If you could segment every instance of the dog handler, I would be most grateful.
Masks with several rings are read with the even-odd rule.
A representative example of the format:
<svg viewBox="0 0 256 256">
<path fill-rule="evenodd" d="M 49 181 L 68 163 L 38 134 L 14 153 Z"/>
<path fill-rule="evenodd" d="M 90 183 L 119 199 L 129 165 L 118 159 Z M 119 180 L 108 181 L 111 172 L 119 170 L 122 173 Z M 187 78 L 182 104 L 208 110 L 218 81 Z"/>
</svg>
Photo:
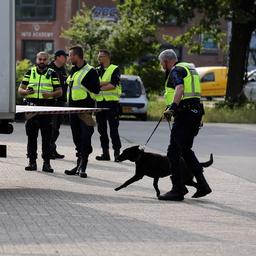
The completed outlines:
<svg viewBox="0 0 256 256">
<path fill-rule="evenodd" d="M 180 159 L 182 155 L 187 165 L 193 172 L 198 184 L 197 192 L 191 197 L 195 198 L 199 198 L 211 193 L 211 189 L 208 184 L 203 174 L 203 169 L 194 153 L 192 149 L 194 137 L 197 135 L 200 127 L 202 117 L 204 113 L 203 106 L 200 102 L 200 94 L 201 90 L 200 85 L 200 78 L 192 63 L 178 62 L 176 54 L 172 49 L 168 49 L 161 52 L 159 56 L 159 60 L 162 67 L 166 71 L 165 94 L 165 98 L 168 108 L 164 113 L 165 118 L 169 121 L 174 117 L 174 122 L 171 129 L 170 142 L 168 149 L 167 156 L 172 167 L 172 174 L 171 178 L 172 184 L 172 190 L 163 195 L 158 196 L 159 200 L 163 200 L 180 201 L 184 200 L 184 196 L 188 191 L 182 181 Z"/>
</svg>

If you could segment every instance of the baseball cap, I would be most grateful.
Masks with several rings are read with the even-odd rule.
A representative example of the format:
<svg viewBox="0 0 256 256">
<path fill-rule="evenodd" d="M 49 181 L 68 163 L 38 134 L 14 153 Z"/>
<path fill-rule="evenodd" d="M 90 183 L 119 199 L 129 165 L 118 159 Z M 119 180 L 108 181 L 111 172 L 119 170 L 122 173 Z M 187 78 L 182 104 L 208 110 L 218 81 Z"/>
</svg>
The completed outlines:
<svg viewBox="0 0 256 256">
<path fill-rule="evenodd" d="M 61 56 L 68 56 L 68 54 L 63 50 L 59 50 L 57 51 L 56 51 L 54 55 L 56 56 L 54 57 Z"/>
</svg>

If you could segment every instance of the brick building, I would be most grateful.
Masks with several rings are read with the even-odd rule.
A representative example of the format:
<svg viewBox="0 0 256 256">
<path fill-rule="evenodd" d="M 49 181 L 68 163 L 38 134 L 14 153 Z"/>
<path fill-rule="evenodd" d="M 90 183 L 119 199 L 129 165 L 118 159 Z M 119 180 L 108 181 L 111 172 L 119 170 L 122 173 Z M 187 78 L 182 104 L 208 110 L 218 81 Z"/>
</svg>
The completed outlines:
<svg viewBox="0 0 256 256">
<path fill-rule="evenodd" d="M 35 53 L 41 50 L 45 50 L 51 53 L 58 49 L 65 49 L 69 47 L 68 40 L 60 37 L 62 29 L 68 28 L 70 20 L 83 5 L 84 4 L 90 7 L 95 7 L 94 14 L 95 18 L 111 20 L 115 20 L 117 17 L 117 13 L 116 4 L 124 2 L 121 0 L 41 0 L 32 0 L 28 1 L 20 0 L 16 0 L 16 57 L 18 60 L 26 58 L 34 60 Z M 222 52 L 210 40 L 204 42 L 205 48 L 203 53 L 199 55 L 188 55 L 186 49 L 182 47 L 177 49 L 181 59 L 193 62 L 198 66 L 221 65 L 225 65 L 225 59 Z M 158 32 L 158 39 L 163 45 L 163 49 L 169 45 L 165 43 L 162 38 L 162 34 L 165 34 L 175 36 L 185 31 L 190 24 L 183 26 L 178 26 L 171 22 L 169 24 L 159 27 Z M 222 29 L 227 30 L 225 23 Z"/>
</svg>

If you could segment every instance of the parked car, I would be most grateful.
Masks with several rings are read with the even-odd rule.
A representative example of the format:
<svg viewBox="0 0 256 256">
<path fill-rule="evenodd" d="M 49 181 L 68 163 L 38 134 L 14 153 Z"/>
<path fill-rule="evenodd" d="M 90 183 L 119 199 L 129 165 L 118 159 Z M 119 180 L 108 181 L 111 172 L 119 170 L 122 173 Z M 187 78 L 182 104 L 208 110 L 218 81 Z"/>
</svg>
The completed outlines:
<svg viewBox="0 0 256 256">
<path fill-rule="evenodd" d="M 248 100 L 251 101 L 256 101 L 256 69 L 253 70 L 248 73 L 248 81 L 244 86 L 244 93 Z"/>
<path fill-rule="evenodd" d="M 148 101 L 145 88 L 141 79 L 139 76 L 131 75 L 121 75 L 121 80 L 122 92 L 120 100 L 121 115 L 132 115 L 137 117 L 138 119 L 143 120 L 147 120 L 147 113 Z"/>
<path fill-rule="evenodd" d="M 196 69 L 199 74 L 201 83 L 201 95 L 206 98 L 210 99 L 213 97 L 224 97 L 226 94 L 227 80 L 227 76 L 228 68 L 224 66 L 212 66 L 210 67 L 197 67 Z"/>
</svg>

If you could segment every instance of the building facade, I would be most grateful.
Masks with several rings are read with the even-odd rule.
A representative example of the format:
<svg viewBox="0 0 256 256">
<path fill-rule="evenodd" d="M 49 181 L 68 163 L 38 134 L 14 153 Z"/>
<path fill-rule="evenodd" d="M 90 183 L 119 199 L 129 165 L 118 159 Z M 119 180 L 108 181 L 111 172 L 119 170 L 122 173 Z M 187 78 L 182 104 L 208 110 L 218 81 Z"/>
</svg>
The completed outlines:
<svg viewBox="0 0 256 256">
<path fill-rule="evenodd" d="M 124 2 L 119 0 L 28 0 L 16 0 L 16 59 L 19 60 L 26 58 L 34 61 L 36 52 L 44 50 L 51 53 L 59 49 L 67 50 L 69 47 L 69 41 L 60 36 L 63 29 L 67 29 L 69 26 L 69 22 L 72 18 L 83 5 L 90 7 L 94 7 L 94 12 L 93 14 L 95 19 L 102 19 L 115 21 L 118 17 L 118 13 L 116 8 L 116 4 Z M 205 46 L 203 53 L 199 55 L 195 54 L 189 55 L 186 48 L 182 47 L 178 48 L 177 52 L 181 59 L 186 61 L 193 62 L 198 66 L 222 65 L 226 64 L 226 58 L 216 45 L 207 39 L 203 42 Z M 162 36 L 163 34 L 175 36 L 184 32 L 190 24 L 183 26 L 178 26 L 171 22 L 168 25 L 159 26 L 157 38 L 162 43 L 163 49 L 171 46 L 164 42 Z M 223 30 L 227 29 L 224 23 Z"/>
</svg>

